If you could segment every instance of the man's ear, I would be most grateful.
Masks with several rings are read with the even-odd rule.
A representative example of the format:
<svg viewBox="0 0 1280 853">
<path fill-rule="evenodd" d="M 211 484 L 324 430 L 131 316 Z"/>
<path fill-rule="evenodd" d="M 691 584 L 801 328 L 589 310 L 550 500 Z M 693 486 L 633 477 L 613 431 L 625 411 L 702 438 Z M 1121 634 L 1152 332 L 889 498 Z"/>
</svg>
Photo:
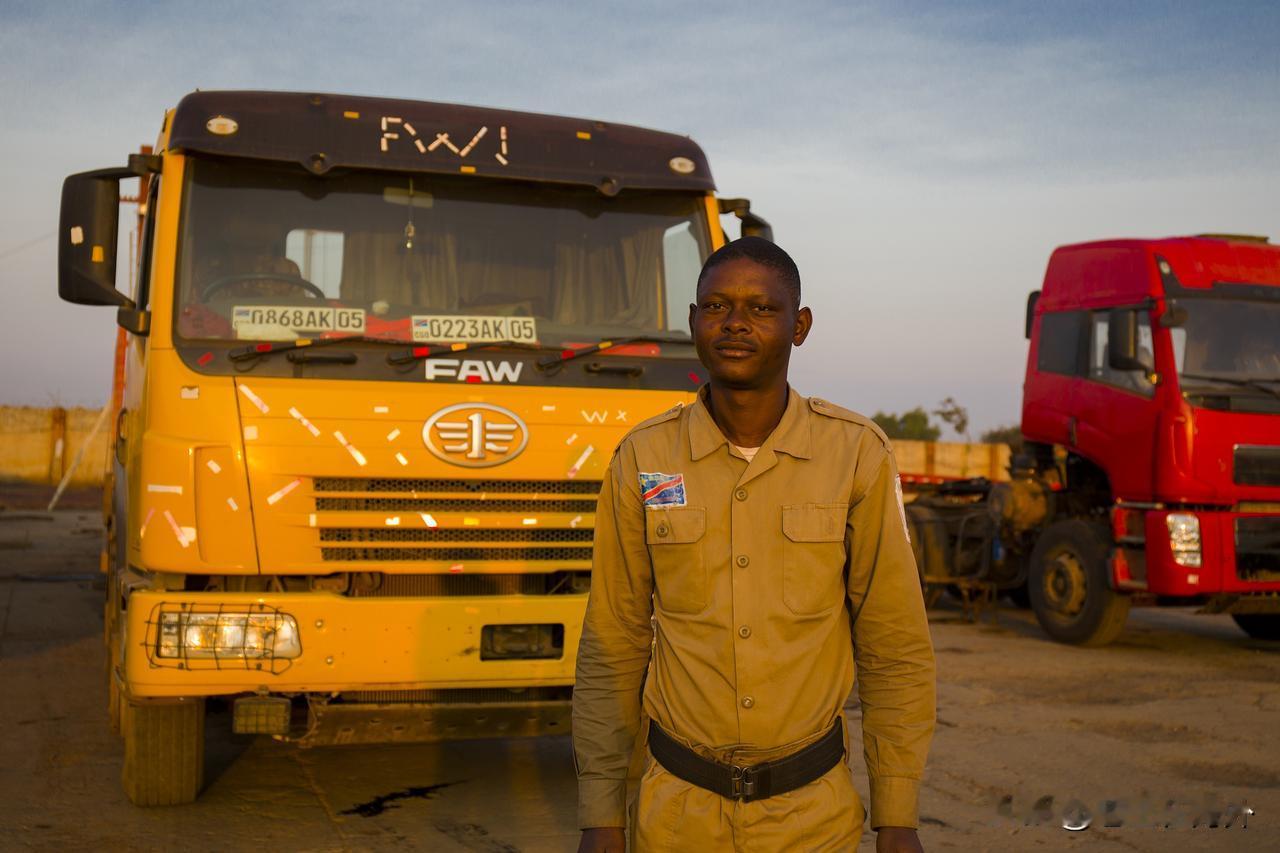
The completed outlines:
<svg viewBox="0 0 1280 853">
<path fill-rule="evenodd" d="M 797 311 L 793 339 L 793 345 L 798 346 L 802 345 L 810 332 L 812 325 L 812 311 L 807 307 L 802 307 Z"/>
<path fill-rule="evenodd" d="M 691 303 L 689 306 L 689 326 L 691 337 L 696 335 L 695 328 L 695 320 L 697 309 L 696 303 Z"/>
</svg>

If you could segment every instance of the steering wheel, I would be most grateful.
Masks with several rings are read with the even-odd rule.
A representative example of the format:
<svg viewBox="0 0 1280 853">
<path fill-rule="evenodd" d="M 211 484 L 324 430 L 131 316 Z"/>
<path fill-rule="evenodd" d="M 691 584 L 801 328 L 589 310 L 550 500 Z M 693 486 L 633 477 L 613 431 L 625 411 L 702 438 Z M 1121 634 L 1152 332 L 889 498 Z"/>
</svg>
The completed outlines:
<svg viewBox="0 0 1280 853">
<path fill-rule="evenodd" d="M 321 288 L 301 276 L 284 273 L 242 273 L 228 275 L 217 278 L 204 287 L 201 293 L 201 301 L 208 301 L 214 293 L 230 285 L 242 282 L 265 281 L 280 281 L 306 291 L 313 298 L 324 300 L 328 298 Z"/>
</svg>

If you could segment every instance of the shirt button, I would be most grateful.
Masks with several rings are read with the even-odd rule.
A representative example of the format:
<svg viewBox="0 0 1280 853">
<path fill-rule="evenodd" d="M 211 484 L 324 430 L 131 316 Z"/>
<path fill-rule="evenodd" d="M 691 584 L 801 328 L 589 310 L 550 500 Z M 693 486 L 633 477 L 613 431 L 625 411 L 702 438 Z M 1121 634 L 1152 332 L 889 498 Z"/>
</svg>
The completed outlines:
<svg viewBox="0 0 1280 853">
<path fill-rule="evenodd" d="M 663 537 L 667 536 L 669 532 L 669 528 L 664 524 L 660 524 L 656 529 L 657 534 L 659 537 Z"/>
<path fill-rule="evenodd" d="M 747 709 L 751 709 L 754 705 L 754 701 L 752 697 L 746 696 L 741 700 L 741 704 L 743 708 Z"/>
<path fill-rule="evenodd" d="M 738 566 L 744 568 L 749 565 L 749 557 L 745 555 L 740 555 L 736 558 L 736 562 Z"/>
<path fill-rule="evenodd" d="M 737 500 L 741 501 L 745 501 L 748 495 L 747 490 L 743 488 L 740 488 L 735 491 L 734 495 Z"/>
<path fill-rule="evenodd" d="M 752 632 L 750 627 L 744 625 L 739 628 L 738 632 L 740 636 L 745 639 L 750 637 Z"/>
</svg>

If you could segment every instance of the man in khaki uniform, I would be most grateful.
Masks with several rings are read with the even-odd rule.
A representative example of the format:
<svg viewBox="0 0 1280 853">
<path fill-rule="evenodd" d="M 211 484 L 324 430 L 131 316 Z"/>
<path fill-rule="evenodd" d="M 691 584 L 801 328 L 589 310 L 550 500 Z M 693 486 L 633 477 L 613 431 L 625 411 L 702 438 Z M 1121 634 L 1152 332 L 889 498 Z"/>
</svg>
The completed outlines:
<svg viewBox="0 0 1280 853">
<path fill-rule="evenodd" d="M 786 383 L 790 349 L 803 343 L 812 322 L 809 308 L 800 308 L 798 270 L 784 251 L 763 239 L 745 238 L 719 249 L 705 264 L 689 319 L 697 350 L 711 377 L 694 403 L 643 422 L 623 439 L 606 473 L 597 512 L 592 586 L 578 658 L 573 714 L 583 851 L 623 851 L 627 774 L 644 715 L 650 722 L 632 840 L 635 851 L 748 851 L 851 850 L 860 834 L 865 814 L 844 760 L 847 744 L 842 709 L 856 671 L 877 850 L 917 850 L 917 791 L 934 725 L 934 661 L 919 581 L 905 527 L 896 468 L 887 439 L 868 419 L 821 400 L 803 398 Z"/>
</svg>

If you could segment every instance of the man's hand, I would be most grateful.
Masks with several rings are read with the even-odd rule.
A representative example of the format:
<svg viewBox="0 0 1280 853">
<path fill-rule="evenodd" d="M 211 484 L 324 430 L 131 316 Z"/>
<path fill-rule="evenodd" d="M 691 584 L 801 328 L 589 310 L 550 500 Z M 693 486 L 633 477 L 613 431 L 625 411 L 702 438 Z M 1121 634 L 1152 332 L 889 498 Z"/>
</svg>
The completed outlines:
<svg viewBox="0 0 1280 853">
<path fill-rule="evenodd" d="M 884 826 L 877 831 L 876 844 L 876 853 L 923 853 L 923 848 L 917 836 L 916 830 L 912 828 Z"/>
<path fill-rule="evenodd" d="M 584 829 L 577 853 L 625 853 L 625 829 L 620 827 L 599 827 Z"/>
</svg>

